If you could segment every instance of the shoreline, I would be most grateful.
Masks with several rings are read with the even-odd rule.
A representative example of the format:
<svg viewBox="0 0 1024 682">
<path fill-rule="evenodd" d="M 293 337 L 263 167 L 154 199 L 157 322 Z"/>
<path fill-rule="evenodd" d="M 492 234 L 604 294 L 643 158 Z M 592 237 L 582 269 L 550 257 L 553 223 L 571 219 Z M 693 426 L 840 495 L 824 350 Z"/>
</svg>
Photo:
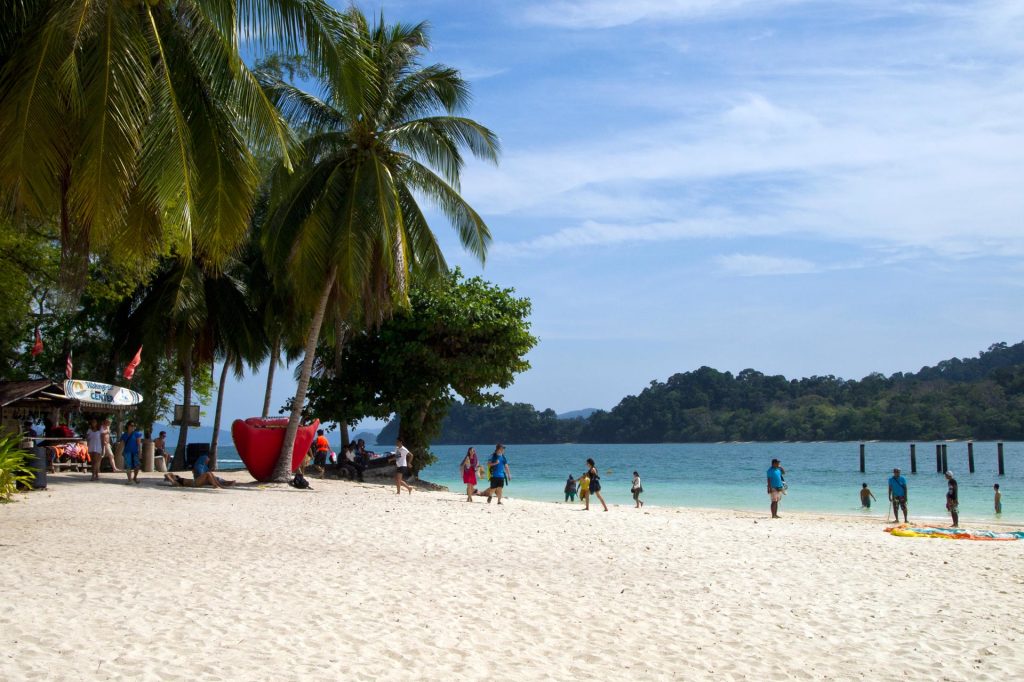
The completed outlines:
<svg viewBox="0 0 1024 682">
<path fill-rule="evenodd" d="M 613 506 L 611 512 L 514 497 L 504 505 L 465 502 L 460 493 L 419 490 L 398 496 L 385 484 L 312 479 L 313 491 L 253 482 L 221 491 L 164 485 L 160 474 L 142 474 L 140 486 L 106 475 L 98 484 L 68 473 L 53 475 L 52 488 L 20 496 L 0 509 L 0 579 L 18 594 L 0 614 L 0 679 L 52 678 L 437 680 L 506 678 L 573 680 L 590 676 L 654 679 L 933 678 L 937 659 L 949 679 L 1006 680 L 1024 675 L 1024 632 L 1016 617 L 1024 605 L 1024 541 L 992 543 L 892 537 L 877 519 L 793 511 L 772 522 L 767 511 Z M 223 477 L 245 481 L 248 474 L 222 472 Z M 495 642 L 506 643 L 495 661 Z"/>
</svg>

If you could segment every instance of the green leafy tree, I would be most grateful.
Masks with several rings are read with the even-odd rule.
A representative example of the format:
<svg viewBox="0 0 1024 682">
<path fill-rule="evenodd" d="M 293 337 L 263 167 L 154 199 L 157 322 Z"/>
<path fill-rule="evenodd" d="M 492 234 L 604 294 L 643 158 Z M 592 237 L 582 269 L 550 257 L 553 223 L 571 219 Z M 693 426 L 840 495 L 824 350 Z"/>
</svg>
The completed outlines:
<svg viewBox="0 0 1024 682">
<path fill-rule="evenodd" d="M 286 434 L 275 474 L 277 480 L 286 477 L 324 319 L 378 321 L 405 304 L 413 271 L 437 274 L 446 270 L 443 255 L 416 197 L 430 200 L 453 225 L 463 246 L 483 261 L 491 235 L 483 220 L 458 193 L 464 149 L 481 159 L 496 161 L 499 145 L 493 132 L 459 113 L 469 105 L 469 88 L 455 68 L 420 63 L 429 45 L 426 25 L 378 24 L 371 27 L 361 13 L 352 9 L 347 16 L 356 33 L 351 45 L 358 54 L 348 62 L 358 88 L 340 88 L 336 82 L 322 82 L 322 99 L 269 75 L 265 79 L 267 90 L 294 128 L 309 131 L 302 148 L 304 162 L 292 174 L 283 168 L 275 175 L 263 244 L 271 273 L 286 278 L 296 301 L 311 303 L 307 339 Z"/>
<path fill-rule="evenodd" d="M 376 330 L 357 334 L 346 344 L 343 356 L 344 376 L 323 370 L 311 383 L 308 413 L 334 421 L 399 415 L 401 423 L 401 437 L 415 454 L 414 463 L 417 470 L 433 461 L 427 448 L 457 395 L 473 405 L 492 405 L 500 402 L 500 390 L 509 387 L 517 374 L 530 368 L 525 356 L 538 340 L 529 333 L 530 300 L 516 297 L 512 290 L 499 288 L 476 277 L 467 279 L 457 270 L 441 278 L 432 279 L 411 288 L 409 308 L 400 310 Z"/>
<path fill-rule="evenodd" d="M 194 248 L 216 266 L 232 253 L 246 232 L 259 176 L 256 159 L 274 149 L 290 163 L 296 139 L 239 54 L 243 36 L 250 51 L 306 52 L 322 77 L 339 82 L 347 77 L 342 58 L 348 29 L 343 16 L 321 0 L 176 0 L 172 2 L 91 2 L 87 0 L 19 0 L 0 4 L 0 207 L 16 207 L 19 215 L 57 222 L 64 266 L 61 270 L 77 286 L 83 283 L 87 255 L 94 250 L 121 255 L 151 252 L 165 232 L 181 254 Z"/>
</svg>

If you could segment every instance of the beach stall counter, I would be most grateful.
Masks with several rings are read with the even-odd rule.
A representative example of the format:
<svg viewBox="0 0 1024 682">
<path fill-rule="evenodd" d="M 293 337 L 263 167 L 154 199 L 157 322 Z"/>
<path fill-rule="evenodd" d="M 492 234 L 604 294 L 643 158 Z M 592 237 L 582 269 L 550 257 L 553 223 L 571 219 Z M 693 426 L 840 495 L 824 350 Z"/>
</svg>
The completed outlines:
<svg viewBox="0 0 1024 682">
<path fill-rule="evenodd" d="M 66 424 L 71 415 L 80 414 L 86 417 L 121 416 L 143 402 L 142 396 L 136 392 L 119 386 L 84 380 L 67 380 L 62 383 L 44 379 L 0 382 L 0 424 L 6 432 L 23 433 L 22 425 L 26 421 L 34 422 L 48 420 L 55 424 Z M 35 488 L 46 488 L 46 468 L 84 470 L 90 461 L 86 441 L 70 431 L 59 436 L 27 434 L 22 446 L 36 454 L 33 466 L 38 469 Z"/>
</svg>

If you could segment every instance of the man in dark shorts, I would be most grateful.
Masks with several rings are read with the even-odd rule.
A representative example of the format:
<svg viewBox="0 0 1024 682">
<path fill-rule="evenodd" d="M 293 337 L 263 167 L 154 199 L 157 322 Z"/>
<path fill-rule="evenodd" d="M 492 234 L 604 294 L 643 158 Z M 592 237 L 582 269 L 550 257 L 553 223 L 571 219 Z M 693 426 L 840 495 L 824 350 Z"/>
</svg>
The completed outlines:
<svg viewBox="0 0 1024 682">
<path fill-rule="evenodd" d="M 888 481 L 889 494 L 893 508 L 895 520 L 898 524 L 899 518 L 899 510 L 903 509 L 904 523 L 908 522 L 907 511 L 908 489 L 906 479 L 902 476 L 899 468 L 894 468 L 893 474 Z"/>
<path fill-rule="evenodd" d="M 511 480 L 507 460 L 504 455 L 505 447 L 500 443 L 496 445 L 495 451 L 492 455 L 489 462 L 490 472 L 489 488 L 484 493 L 487 497 L 488 504 L 491 500 L 492 494 L 496 494 L 499 506 L 502 502 L 502 495 L 505 484 Z"/>
<path fill-rule="evenodd" d="M 950 513 L 952 518 L 952 527 L 958 527 L 958 484 L 951 471 L 946 471 L 945 476 L 947 480 L 946 507 Z"/>
</svg>

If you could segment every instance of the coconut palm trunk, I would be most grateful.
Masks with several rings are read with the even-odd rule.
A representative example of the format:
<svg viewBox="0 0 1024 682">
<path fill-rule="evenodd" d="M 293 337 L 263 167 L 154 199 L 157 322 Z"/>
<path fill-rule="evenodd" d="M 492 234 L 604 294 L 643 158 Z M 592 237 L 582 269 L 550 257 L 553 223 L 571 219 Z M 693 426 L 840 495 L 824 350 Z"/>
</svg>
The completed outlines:
<svg viewBox="0 0 1024 682">
<path fill-rule="evenodd" d="M 337 267 L 332 267 L 320 296 L 309 330 L 295 396 L 293 402 L 284 440 L 274 472 L 273 481 L 285 481 L 291 472 L 292 453 L 294 446 L 309 383 L 318 340 L 328 304 L 337 276 Z"/>
<path fill-rule="evenodd" d="M 217 453 L 222 412 L 224 393 L 230 361 L 230 357 L 225 357 L 219 382 L 218 393 L 210 447 L 210 470 L 217 470 Z"/>
<path fill-rule="evenodd" d="M 271 352 L 263 406 L 261 417 L 266 419 L 269 414 L 275 371 L 278 364 L 281 350 L 281 341 L 280 334 L 276 334 L 274 338 Z"/>
<path fill-rule="evenodd" d="M 184 462 L 185 451 L 187 444 L 187 438 L 189 423 L 189 414 L 191 405 L 192 389 L 192 349 L 190 344 L 187 350 L 183 364 L 183 410 L 182 419 L 179 427 L 178 442 L 176 446 L 174 458 L 174 463 Z"/>
</svg>

